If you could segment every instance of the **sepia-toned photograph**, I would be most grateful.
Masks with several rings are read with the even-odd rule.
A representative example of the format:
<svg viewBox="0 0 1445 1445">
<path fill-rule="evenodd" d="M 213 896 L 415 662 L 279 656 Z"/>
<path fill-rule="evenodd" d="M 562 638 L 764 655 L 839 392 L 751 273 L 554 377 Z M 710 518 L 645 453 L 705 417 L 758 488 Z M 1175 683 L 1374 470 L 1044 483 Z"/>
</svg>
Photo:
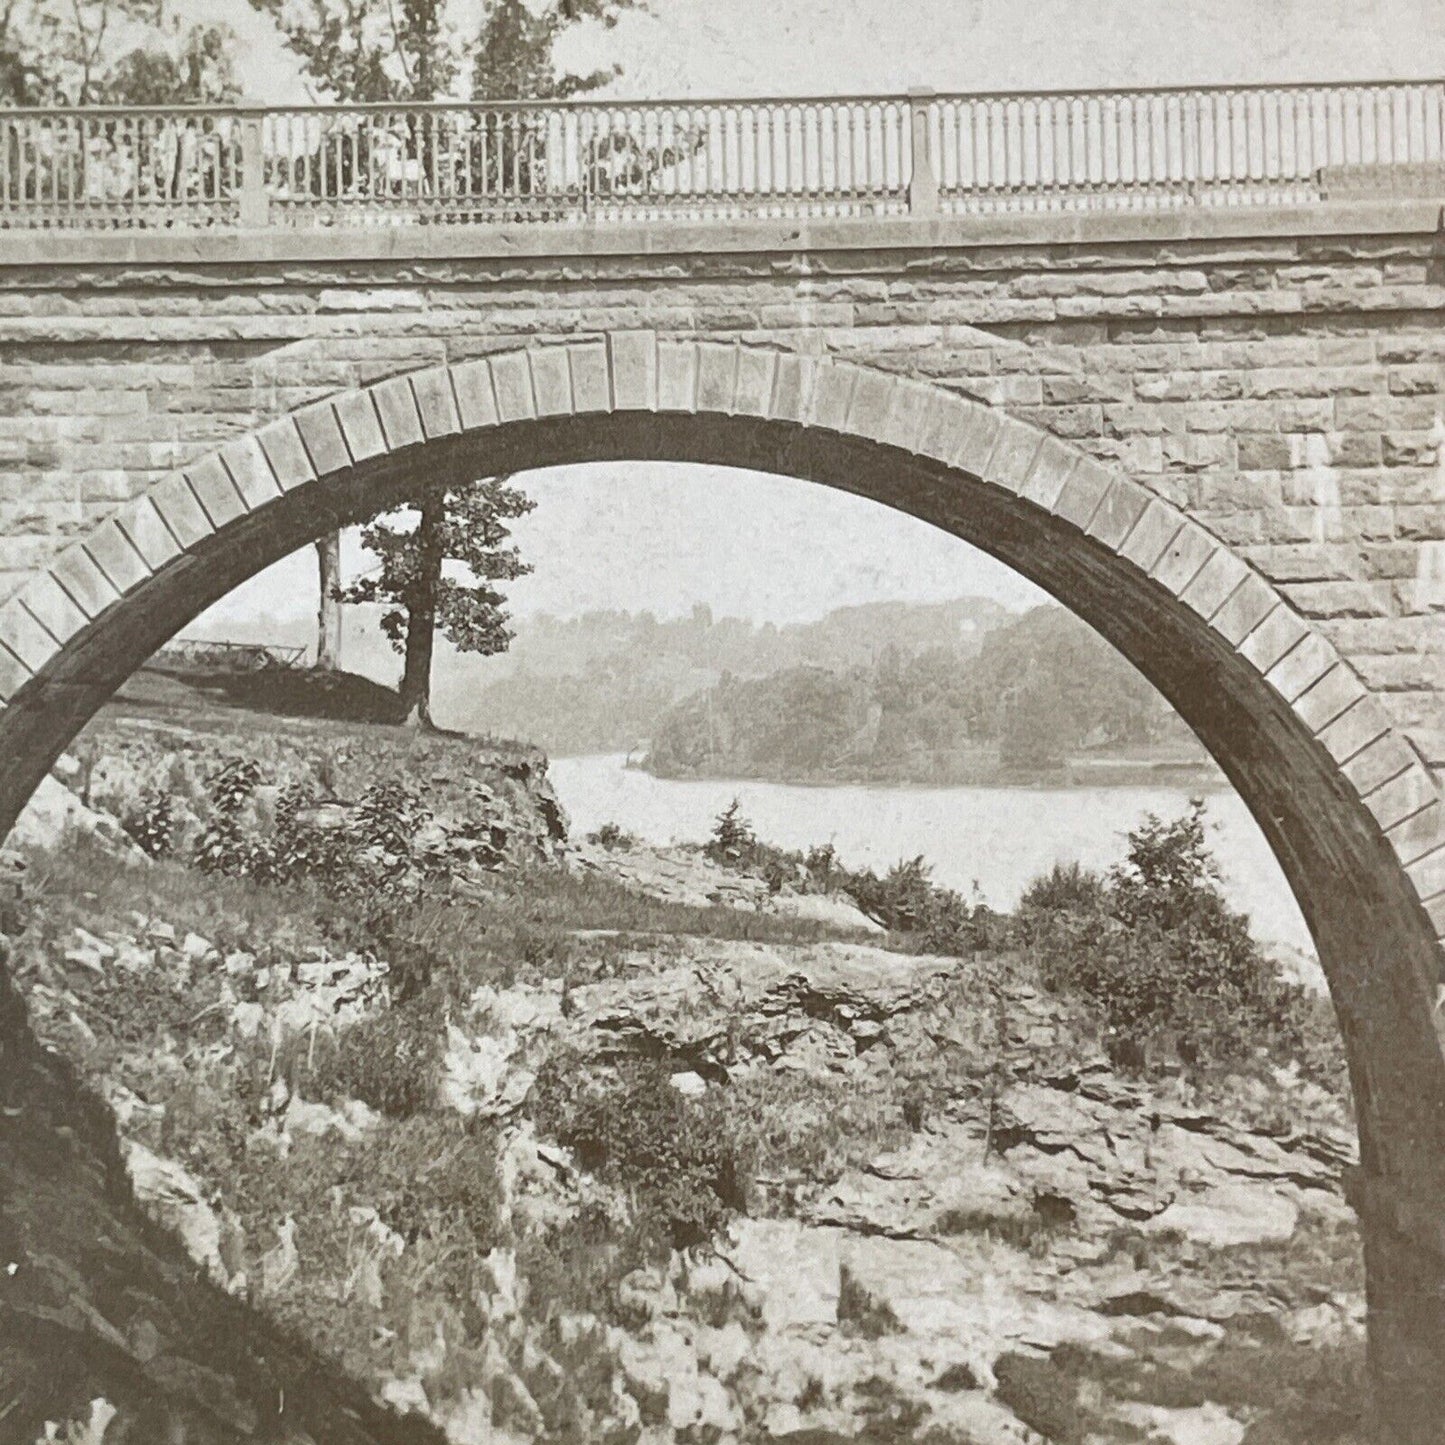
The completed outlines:
<svg viewBox="0 0 1445 1445">
<path fill-rule="evenodd" d="M 1445 12 L 1435 0 L 0 0 L 0 1445 L 1445 1445 Z"/>
</svg>

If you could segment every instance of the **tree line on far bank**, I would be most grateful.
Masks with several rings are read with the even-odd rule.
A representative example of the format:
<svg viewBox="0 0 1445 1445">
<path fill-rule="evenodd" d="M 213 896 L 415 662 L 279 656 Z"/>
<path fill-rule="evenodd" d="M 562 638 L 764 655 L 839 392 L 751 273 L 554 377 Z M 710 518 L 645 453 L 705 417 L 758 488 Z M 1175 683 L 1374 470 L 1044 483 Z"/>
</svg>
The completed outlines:
<svg viewBox="0 0 1445 1445">
<path fill-rule="evenodd" d="M 1183 727 L 1152 686 L 1091 628 L 1061 608 L 1043 605 L 987 632 L 977 650 L 935 645 L 910 653 L 889 646 L 871 663 L 840 669 L 800 666 L 753 678 L 724 677 L 666 711 L 654 727 L 644 767 L 660 776 L 727 776 L 789 781 L 987 782 L 1001 775 L 1026 780 L 1055 773 L 1071 758 L 1090 751 L 1115 756 L 1171 739 L 1184 743 Z"/>
</svg>

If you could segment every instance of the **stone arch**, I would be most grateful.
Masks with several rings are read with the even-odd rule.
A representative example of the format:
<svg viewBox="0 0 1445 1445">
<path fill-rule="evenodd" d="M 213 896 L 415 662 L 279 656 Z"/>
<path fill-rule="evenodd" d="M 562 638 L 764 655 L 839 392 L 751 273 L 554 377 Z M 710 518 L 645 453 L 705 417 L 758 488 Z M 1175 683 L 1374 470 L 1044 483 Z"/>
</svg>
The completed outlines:
<svg viewBox="0 0 1445 1445">
<path fill-rule="evenodd" d="M 763 346 L 670 340 L 637 330 L 517 351 L 401 375 L 303 407 L 167 476 L 40 569 L 0 609 L 0 834 L 7 831 L 39 779 L 107 696 L 166 639 L 235 584 L 319 534 L 397 504 L 420 465 L 439 479 L 614 457 L 711 462 L 813 479 L 905 510 L 987 550 L 1046 588 L 1102 632 L 1162 690 L 1225 768 L 1279 855 L 1319 947 L 1347 1045 L 1363 1150 L 1353 1196 L 1365 1222 L 1373 1352 L 1396 1397 L 1432 1389 L 1445 1358 L 1445 1058 L 1434 1021 L 1445 923 L 1445 808 L 1433 777 L 1346 660 L 1247 563 L 1167 500 L 1046 431 L 936 386 L 848 363 Z M 1402 1407 L 1390 1407 L 1399 1440 L 1418 1440 Z"/>
</svg>

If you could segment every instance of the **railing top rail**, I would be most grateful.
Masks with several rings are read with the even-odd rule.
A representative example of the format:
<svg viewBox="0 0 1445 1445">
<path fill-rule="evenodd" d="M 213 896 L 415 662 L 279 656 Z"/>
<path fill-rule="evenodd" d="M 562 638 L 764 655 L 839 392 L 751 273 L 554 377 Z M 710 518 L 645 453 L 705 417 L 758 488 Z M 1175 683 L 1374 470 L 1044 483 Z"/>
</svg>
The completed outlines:
<svg viewBox="0 0 1445 1445">
<path fill-rule="evenodd" d="M 923 86 L 895 92 L 638 98 L 632 97 L 576 96 L 554 99 L 399 101 L 362 103 L 123 105 L 0 107 L 0 118 L 116 117 L 193 115 L 251 118 L 271 115 L 481 111 L 694 108 L 770 105 L 901 104 L 917 98 L 951 101 L 1020 101 L 1043 99 L 1122 98 L 1208 94 L 1259 94 L 1378 91 L 1415 87 L 1445 87 L 1445 77 L 1423 76 L 1388 79 L 1343 79 L 1310 81 L 1223 83 L 1106 87 L 1055 87 L 1024 90 L 934 91 Z"/>
</svg>

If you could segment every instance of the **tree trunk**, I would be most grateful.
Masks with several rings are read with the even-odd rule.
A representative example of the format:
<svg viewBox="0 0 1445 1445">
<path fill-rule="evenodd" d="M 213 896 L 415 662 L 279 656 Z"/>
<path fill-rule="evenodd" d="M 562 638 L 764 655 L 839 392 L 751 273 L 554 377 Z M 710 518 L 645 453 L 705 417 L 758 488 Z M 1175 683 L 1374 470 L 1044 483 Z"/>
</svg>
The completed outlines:
<svg viewBox="0 0 1445 1445">
<path fill-rule="evenodd" d="M 340 567 L 340 532 L 333 532 L 316 542 L 319 576 L 319 601 L 316 669 L 332 673 L 340 667 L 342 615 L 338 594 L 341 582 Z"/>
<path fill-rule="evenodd" d="M 434 727 L 431 714 L 431 678 L 438 605 L 438 595 L 444 558 L 441 531 L 445 518 L 444 495 L 438 491 L 428 493 L 422 502 L 417 534 L 418 574 L 407 599 L 407 629 L 403 673 L 399 688 L 401 714 L 404 723 L 429 729 Z"/>
</svg>

